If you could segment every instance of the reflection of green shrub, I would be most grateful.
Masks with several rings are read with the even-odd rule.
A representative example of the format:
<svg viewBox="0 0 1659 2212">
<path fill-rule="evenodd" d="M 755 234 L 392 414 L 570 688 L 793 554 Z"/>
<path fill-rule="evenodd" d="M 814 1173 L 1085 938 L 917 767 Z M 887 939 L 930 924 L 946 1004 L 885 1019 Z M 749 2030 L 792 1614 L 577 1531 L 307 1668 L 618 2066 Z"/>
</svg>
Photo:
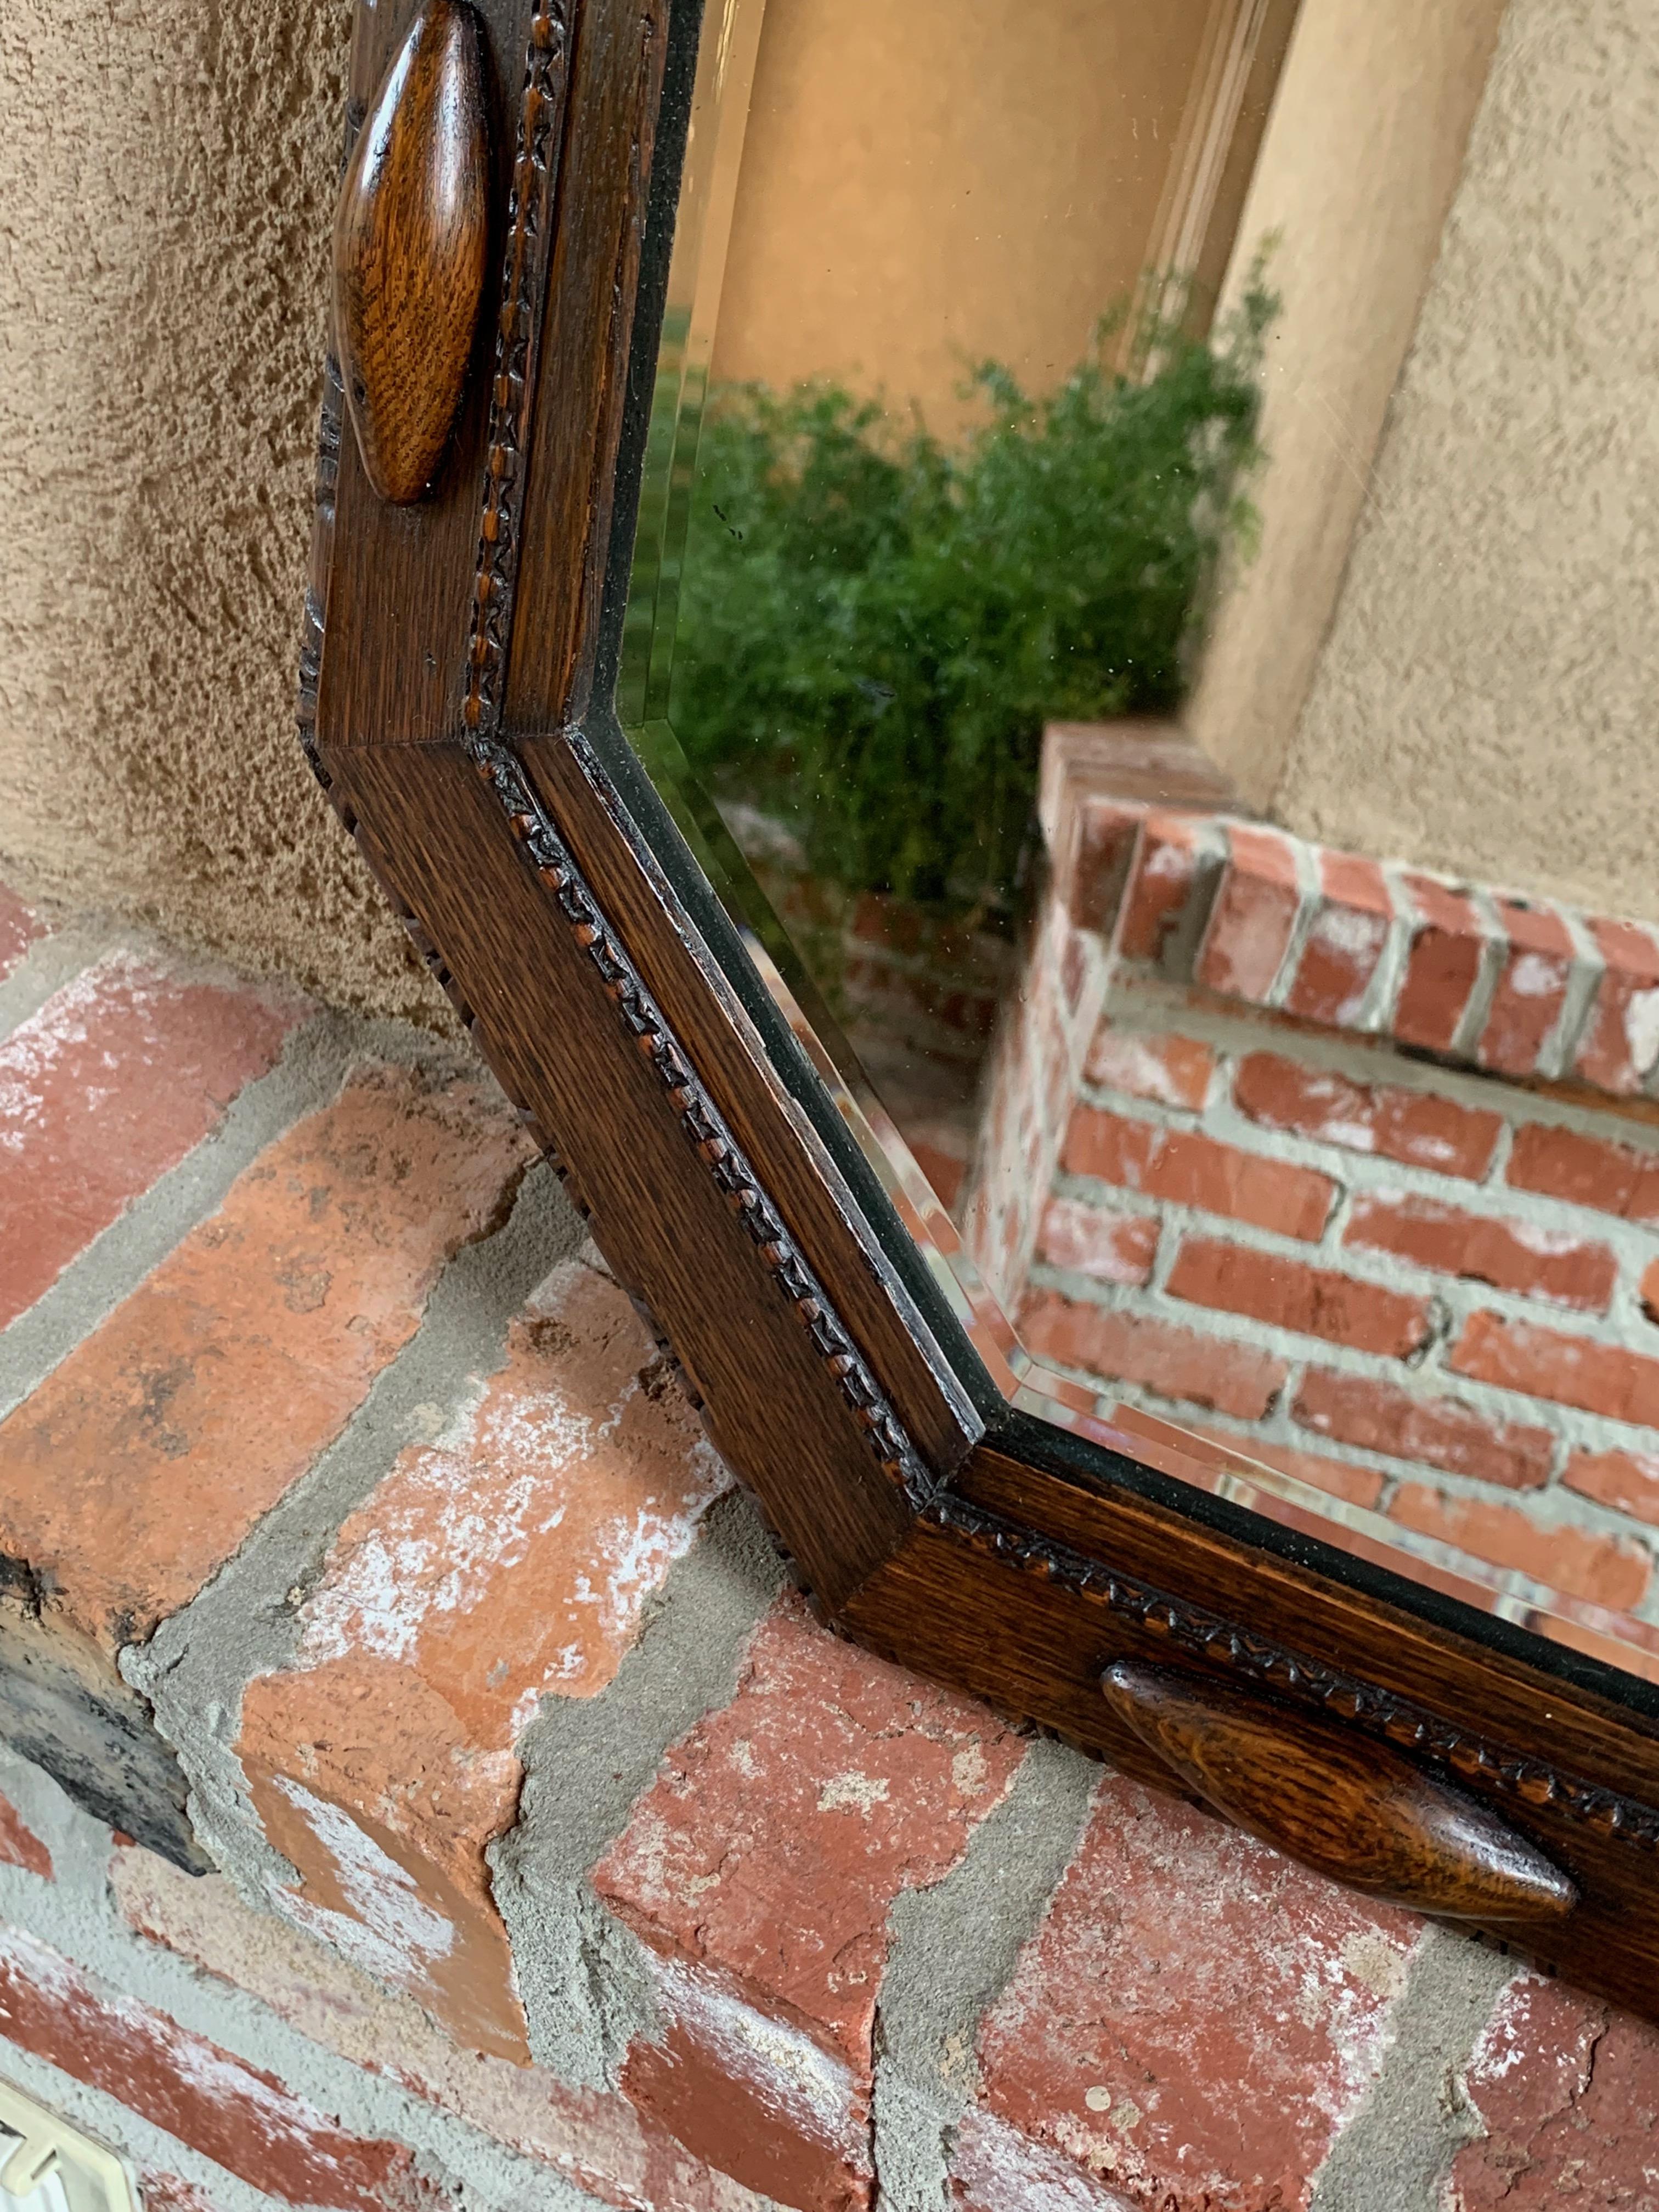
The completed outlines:
<svg viewBox="0 0 1659 2212">
<path fill-rule="evenodd" d="M 715 398 L 705 428 L 682 597 L 672 719 L 693 769 L 716 790 L 742 794 L 789 820 L 817 872 L 846 884 L 963 904 L 1000 903 L 1012 884 L 1032 805 L 1042 722 L 1168 709 L 1180 696 L 1196 617 L 1222 544 L 1247 539 L 1255 518 L 1238 485 L 1257 461 L 1255 369 L 1275 303 L 1257 278 L 1237 316 L 1212 344 L 1184 337 L 1172 319 L 1146 333 L 1157 371 L 1146 379 L 1118 376 L 1104 365 L 1109 319 L 1090 355 L 1050 396 L 1032 400 L 994 362 L 974 374 L 986 418 L 962 444 L 950 447 L 919 427 L 902 440 L 883 434 L 883 409 L 826 383 L 779 395 L 760 386 L 729 386 Z"/>
</svg>

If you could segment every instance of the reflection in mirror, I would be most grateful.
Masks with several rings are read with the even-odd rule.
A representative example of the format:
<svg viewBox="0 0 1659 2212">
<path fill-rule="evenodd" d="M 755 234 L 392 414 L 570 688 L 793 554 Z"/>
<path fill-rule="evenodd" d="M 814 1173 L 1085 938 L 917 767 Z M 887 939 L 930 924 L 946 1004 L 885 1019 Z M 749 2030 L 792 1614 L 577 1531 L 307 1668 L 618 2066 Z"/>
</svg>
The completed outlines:
<svg viewBox="0 0 1659 2212">
<path fill-rule="evenodd" d="M 1011 1400 L 1174 1475 L 1629 1669 L 1659 1680 L 1650 1533 L 1659 1519 L 1659 947 L 1642 848 L 1616 793 L 1636 774 L 1644 583 L 1622 580 L 1659 516 L 1646 393 L 1591 374 L 1584 318 L 1620 361 L 1640 358 L 1659 319 L 1638 209 L 1620 201 L 1617 103 L 1561 151 L 1571 70 L 1499 0 L 1414 0 L 1400 12 L 1328 0 L 709 0 L 670 278 L 618 700 L 633 741 L 993 1377 Z M 1526 240 L 1541 222 L 1560 260 L 1590 255 L 1584 298 L 1540 307 Z"/>
</svg>

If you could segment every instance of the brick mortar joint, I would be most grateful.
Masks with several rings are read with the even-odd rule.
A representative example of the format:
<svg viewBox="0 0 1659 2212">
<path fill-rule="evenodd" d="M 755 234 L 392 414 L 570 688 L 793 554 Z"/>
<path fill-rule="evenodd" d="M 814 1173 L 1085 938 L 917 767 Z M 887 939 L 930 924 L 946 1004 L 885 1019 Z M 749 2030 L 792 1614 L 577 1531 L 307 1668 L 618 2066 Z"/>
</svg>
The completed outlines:
<svg viewBox="0 0 1659 2212">
<path fill-rule="evenodd" d="M 1395 1008 L 1417 933 L 1436 927 L 1411 893 L 1406 873 L 1416 873 L 1473 905 L 1483 927 L 1476 979 L 1462 1010 L 1447 1057 L 1474 1064 L 1498 976 L 1510 958 L 1527 952 L 1499 916 L 1498 900 L 1517 895 L 1389 858 L 1377 862 L 1392 907 L 1385 938 L 1352 1021 L 1326 1023 L 1334 1030 L 1391 1037 Z M 1176 980 L 1193 981 L 1219 910 L 1215 895 L 1223 879 L 1236 869 L 1249 870 L 1234 852 L 1234 830 L 1268 834 L 1284 842 L 1294 870 L 1296 905 L 1285 948 L 1261 1004 L 1272 1010 L 1284 1004 L 1322 910 L 1343 905 L 1324 889 L 1324 860 L 1357 860 L 1364 857 L 1311 842 L 1287 830 L 1224 814 L 1175 809 L 1189 824 L 1200 849 L 1212 842 L 1221 846 L 1220 866 L 1206 868 L 1200 855 L 1186 903 L 1190 910 L 1165 945 L 1161 971 Z M 1602 1003 L 1602 982 L 1610 971 L 1595 935 L 1595 927 L 1635 929 L 1654 947 L 1659 967 L 1659 932 L 1632 917 L 1595 915 L 1553 899 L 1528 897 L 1518 903 L 1559 919 L 1572 945 L 1562 1005 L 1536 1054 L 1536 1073 L 1554 1079 L 1570 1074 L 1589 1090 L 1608 1090 L 1574 1066 Z M 1144 823 L 1161 810 L 1143 802 L 1119 802 L 1143 817 L 1133 859 L 1102 934 L 1115 947 L 1119 921 L 1139 875 L 1144 853 Z M 1659 1048 L 1636 1072 L 1638 1090 L 1659 1097 Z"/>
</svg>

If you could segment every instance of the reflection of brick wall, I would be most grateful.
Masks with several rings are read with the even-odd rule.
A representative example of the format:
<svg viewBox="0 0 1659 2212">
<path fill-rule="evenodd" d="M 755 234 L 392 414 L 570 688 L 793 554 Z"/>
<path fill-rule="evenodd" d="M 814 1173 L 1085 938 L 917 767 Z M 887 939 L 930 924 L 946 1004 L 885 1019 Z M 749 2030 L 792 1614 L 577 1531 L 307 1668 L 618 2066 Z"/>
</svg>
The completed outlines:
<svg viewBox="0 0 1659 2212">
<path fill-rule="evenodd" d="M 1033 1096 L 1041 1046 L 1002 1041 L 993 1085 L 992 1127 L 1063 1132 L 981 1157 L 967 1204 L 971 1249 L 1018 1313 L 1027 1349 L 1115 1405 L 1161 1413 L 1393 1522 L 1401 1533 L 1595 1605 L 1645 1610 L 1659 1502 L 1659 1108 L 1649 1096 L 1659 1062 L 1659 948 L 1647 930 L 1322 850 L 1253 823 L 1115 804 L 1095 793 L 1079 825 L 1047 825 L 1061 859 L 1054 894 L 1110 975 L 1087 1053 L 1053 1022 L 1048 1060 L 1078 1067 L 1064 1100 Z M 1053 1002 L 1056 985 L 1039 972 L 1028 982 L 1027 1006 Z M 1025 1265 L 1007 1225 L 1017 1213 L 1032 1237 Z M 1057 916 L 1040 961 L 1068 939 Z"/>
</svg>

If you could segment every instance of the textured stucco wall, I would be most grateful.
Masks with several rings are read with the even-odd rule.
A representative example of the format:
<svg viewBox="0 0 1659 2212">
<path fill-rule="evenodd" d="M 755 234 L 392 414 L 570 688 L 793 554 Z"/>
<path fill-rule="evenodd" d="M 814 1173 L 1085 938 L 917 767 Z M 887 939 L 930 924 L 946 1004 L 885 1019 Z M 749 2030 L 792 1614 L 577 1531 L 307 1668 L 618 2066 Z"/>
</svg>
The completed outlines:
<svg viewBox="0 0 1659 2212">
<path fill-rule="evenodd" d="M 254 967 L 282 966 L 337 999 L 434 1018 L 434 996 L 306 771 L 293 734 L 291 702 L 307 543 L 327 235 L 338 158 L 348 10 L 343 0 L 150 0 L 65 8 L 58 0 L 5 0 L 0 9 L 0 863 L 21 890 L 126 908 Z"/>
<path fill-rule="evenodd" d="M 1649 0 L 1511 0 L 1438 259 L 1391 413 L 1337 610 L 1273 805 L 1278 816 L 1307 834 L 1650 917 L 1659 916 L 1659 872 L 1654 860 L 1659 740 L 1654 672 L 1659 635 L 1659 15 Z"/>
<path fill-rule="evenodd" d="M 1334 608 L 1397 377 L 1409 346 L 1486 80 L 1503 0 L 1303 0 L 1243 216 L 1220 311 L 1224 316 L 1265 241 L 1273 240 L 1269 280 L 1281 299 L 1265 363 L 1263 434 L 1269 464 L 1252 489 L 1264 522 L 1258 556 L 1234 577 L 1219 606 L 1187 724 L 1255 805 L 1273 801 Z"/>
</svg>

